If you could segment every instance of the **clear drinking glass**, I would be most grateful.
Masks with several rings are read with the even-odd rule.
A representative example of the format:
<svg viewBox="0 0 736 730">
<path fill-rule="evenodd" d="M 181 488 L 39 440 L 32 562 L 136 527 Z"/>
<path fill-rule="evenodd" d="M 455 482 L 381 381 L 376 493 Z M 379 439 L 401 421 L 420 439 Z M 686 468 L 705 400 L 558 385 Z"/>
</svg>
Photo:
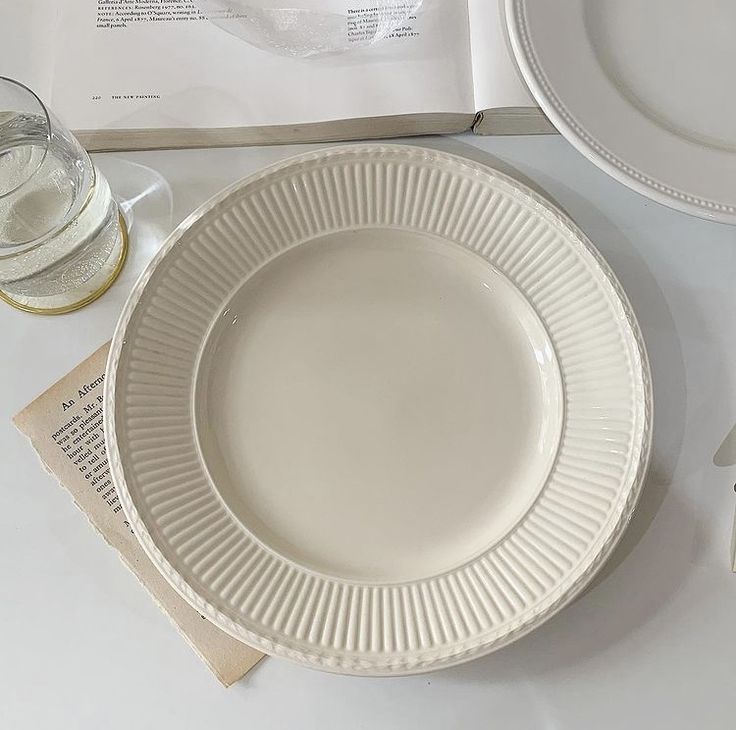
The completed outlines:
<svg viewBox="0 0 736 730">
<path fill-rule="evenodd" d="M 127 235 L 124 223 L 106 180 L 95 167 L 87 153 L 70 132 L 56 120 L 34 92 L 19 82 L 0 76 L 0 298 L 23 310 L 44 313 L 60 313 L 74 310 L 94 300 L 110 286 L 122 267 L 127 248 Z"/>
</svg>

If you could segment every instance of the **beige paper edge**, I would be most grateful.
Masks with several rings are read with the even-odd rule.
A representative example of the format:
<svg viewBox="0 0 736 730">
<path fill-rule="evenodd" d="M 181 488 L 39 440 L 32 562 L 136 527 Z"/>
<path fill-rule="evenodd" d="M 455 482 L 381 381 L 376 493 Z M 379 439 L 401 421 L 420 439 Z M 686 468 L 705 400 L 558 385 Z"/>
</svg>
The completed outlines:
<svg viewBox="0 0 736 730">
<path fill-rule="evenodd" d="M 110 546 L 117 550 L 122 561 L 134 574 L 191 647 L 225 687 L 229 686 L 245 675 L 264 655 L 222 631 L 191 607 L 170 585 L 145 554 L 130 529 L 114 493 L 105 500 L 51 436 L 77 414 L 83 417 L 94 414 L 101 391 L 99 383 L 84 394 L 85 384 L 93 383 L 104 373 L 109 345 L 109 341 L 52 386 L 14 417 L 14 425 L 29 439 L 45 470 L 52 474 L 69 493 L 90 522 Z M 98 427 L 96 418 L 87 433 L 102 432 L 102 420 L 100 416 Z M 105 459 L 104 449 L 100 449 L 100 459 Z M 91 470 L 85 461 L 87 476 Z"/>
</svg>

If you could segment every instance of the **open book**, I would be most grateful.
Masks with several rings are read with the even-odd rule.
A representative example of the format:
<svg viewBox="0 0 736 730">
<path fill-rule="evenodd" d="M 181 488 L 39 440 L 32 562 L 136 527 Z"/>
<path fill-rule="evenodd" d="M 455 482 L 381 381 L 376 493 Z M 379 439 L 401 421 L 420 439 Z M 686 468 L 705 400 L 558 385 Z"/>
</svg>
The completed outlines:
<svg viewBox="0 0 736 730">
<path fill-rule="evenodd" d="M 516 70 L 505 35 L 505 24 L 499 0 L 428 0 L 395 31 L 377 43 L 343 53 L 305 58 L 279 54 L 253 45 L 215 25 L 189 0 L 27 0 L 3 3 L 0 21 L 0 71 L 31 86 L 89 150 L 109 150 L 299 142 L 456 132 L 471 128 L 479 134 L 523 134 L 555 131 L 534 102 Z M 349 0 L 352 19 L 345 22 L 345 37 L 370 18 L 372 0 Z"/>
</svg>

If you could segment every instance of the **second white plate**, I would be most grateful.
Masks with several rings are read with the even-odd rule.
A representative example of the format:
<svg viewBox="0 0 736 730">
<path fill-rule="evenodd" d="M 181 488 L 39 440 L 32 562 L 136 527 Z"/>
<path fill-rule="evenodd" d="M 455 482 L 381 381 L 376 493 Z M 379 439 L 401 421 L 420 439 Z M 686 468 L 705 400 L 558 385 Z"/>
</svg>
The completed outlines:
<svg viewBox="0 0 736 730">
<path fill-rule="evenodd" d="M 649 451 L 651 409 L 647 363 L 631 310 L 607 267 L 569 221 L 530 191 L 493 170 L 443 153 L 411 147 L 371 145 L 336 148 L 290 160 L 225 190 L 178 228 L 136 286 L 113 338 L 106 388 L 106 434 L 115 485 L 136 533 L 154 562 L 192 605 L 222 628 L 256 647 L 325 669 L 362 674 L 410 673 L 449 665 L 495 649 L 536 626 L 574 596 L 603 562 L 627 522 L 641 486 Z"/>
<path fill-rule="evenodd" d="M 691 0 L 613 0 L 549 2 L 545 0 L 506 0 L 506 15 L 512 47 L 524 77 L 541 108 L 564 136 L 603 170 L 635 190 L 663 204 L 708 219 L 736 224 L 736 95 L 733 91 L 733 76 L 736 65 L 736 4 L 730 0 L 695 2 Z"/>
</svg>

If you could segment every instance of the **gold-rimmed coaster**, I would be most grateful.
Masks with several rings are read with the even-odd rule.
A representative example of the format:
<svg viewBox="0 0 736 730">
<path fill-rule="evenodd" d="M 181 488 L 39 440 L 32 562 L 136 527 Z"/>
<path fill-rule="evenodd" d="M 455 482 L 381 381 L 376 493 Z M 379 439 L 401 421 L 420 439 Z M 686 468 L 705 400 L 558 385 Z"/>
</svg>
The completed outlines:
<svg viewBox="0 0 736 730">
<path fill-rule="evenodd" d="M 103 282 L 92 292 L 76 302 L 60 306 L 47 308 L 38 306 L 15 299 L 0 289 L 0 299 L 16 309 L 29 313 L 47 315 L 57 315 L 69 313 L 80 309 L 94 301 L 107 291 L 117 278 L 124 265 L 127 256 L 129 244 L 128 228 L 123 215 L 119 212 L 119 222 L 121 235 L 120 252 L 113 268 Z"/>
</svg>

